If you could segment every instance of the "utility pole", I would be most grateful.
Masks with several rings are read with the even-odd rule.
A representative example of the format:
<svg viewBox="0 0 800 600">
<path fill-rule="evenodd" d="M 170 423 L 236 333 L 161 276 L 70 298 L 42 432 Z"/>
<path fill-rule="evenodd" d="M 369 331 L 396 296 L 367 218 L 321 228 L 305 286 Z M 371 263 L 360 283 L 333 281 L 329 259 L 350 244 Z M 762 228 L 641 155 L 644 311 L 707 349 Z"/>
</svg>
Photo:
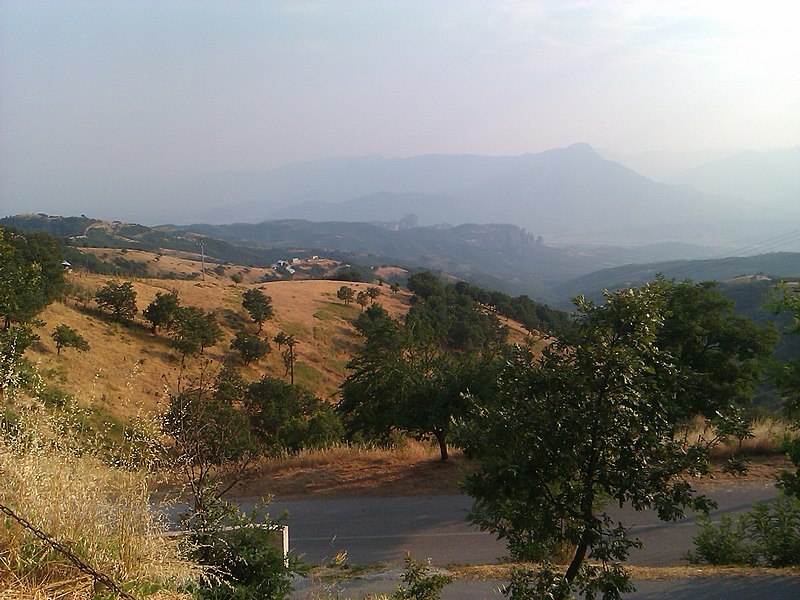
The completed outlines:
<svg viewBox="0 0 800 600">
<path fill-rule="evenodd" d="M 201 271 L 202 275 L 202 281 L 205 282 L 205 268 L 204 245 L 204 239 L 201 238 L 199 244 L 200 242 L 201 252 L 201 263 L 202 267 Z"/>
</svg>

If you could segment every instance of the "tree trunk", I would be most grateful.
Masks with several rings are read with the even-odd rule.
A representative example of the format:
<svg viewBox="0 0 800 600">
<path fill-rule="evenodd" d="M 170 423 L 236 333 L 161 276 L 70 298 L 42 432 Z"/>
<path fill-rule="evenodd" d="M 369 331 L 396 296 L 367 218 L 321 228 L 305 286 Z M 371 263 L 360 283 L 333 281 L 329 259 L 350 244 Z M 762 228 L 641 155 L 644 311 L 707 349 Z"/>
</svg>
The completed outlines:
<svg viewBox="0 0 800 600">
<path fill-rule="evenodd" d="M 445 433 L 441 430 L 436 430 L 433 432 L 439 445 L 440 452 L 441 458 L 441 462 L 447 462 L 448 458 L 448 450 Z"/>
<path fill-rule="evenodd" d="M 566 572 L 564 577 L 567 582 L 571 583 L 577 575 L 584 560 L 589 546 L 588 539 L 588 531 L 585 530 L 580 542 L 576 550 L 572 560 Z"/>
</svg>

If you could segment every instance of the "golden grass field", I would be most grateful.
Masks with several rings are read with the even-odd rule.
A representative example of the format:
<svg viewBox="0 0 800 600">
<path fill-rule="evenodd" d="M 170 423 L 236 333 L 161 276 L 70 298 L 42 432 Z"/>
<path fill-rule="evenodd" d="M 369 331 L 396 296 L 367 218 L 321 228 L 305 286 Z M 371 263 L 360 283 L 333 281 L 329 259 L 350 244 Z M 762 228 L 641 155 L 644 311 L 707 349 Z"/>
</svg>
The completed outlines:
<svg viewBox="0 0 800 600">
<path fill-rule="evenodd" d="M 271 297 L 275 316 L 264 324 L 262 336 L 271 338 L 281 330 L 296 336 L 298 360 L 295 370 L 296 382 L 303 385 L 322 398 L 331 398 L 346 375 L 346 364 L 359 347 L 360 339 L 352 324 L 361 309 L 355 302 L 346 307 L 335 296 L 342 282 L 322 280 L 283 281 L 257 284 L 235 284 L 228 279 L 208 276 L 206 282 L 150 279 L 129 279 L 136 292 L 139 311 L 134 326 L 121 325 L 85 309 L 73 300 L 53 303 L 39 316 L 45 324 L 37 330 L 41 340 L 27 353 L 46 379 L 84 403 L 124 420 L 140 412 L 162 409 L 166 393 L 176 385 L 180 374 L 180 357 L 168 345 L 163 331 L 153 336 L 140 313 L 154 298 L 157 292 L 177 291 L 182 305 L 191 305 L 215 312 L 224 332 L 223 338 L 216 346 L 206 349 L 203 356 L 189 361 L 190 373 L 197 375 L 202 364 L 208 361 L 217 366 L 225 355 L 235 353 L 229 347 L 238 321 L 254 333 L 257 329 L 241 306 L 243 291 L 256 286 Z M 83 353 L 67 348 L 58 356 L 50 333 L 62 322 L 76 329 L 91 345 L 90 351 Z M 279 353 L 273 343 L 273 351 L 263 360 L 243 368 L 244 377 L 251 380 L 267 375 L 284 377 L 284 368 Z M 406 312 L 410 294 L 404 290 L 392 295 L 387 286 L 382 286 L 378 301 L 397 318 Z M 69 281 L 94 293 L 112 278 L 92 274 L 71 273 Z M 368 283 L 347 283 L 357 291 L 368 288 Z M 89 301 L 86 306 L 92 310 L 96 303 Z"/>
</svg>

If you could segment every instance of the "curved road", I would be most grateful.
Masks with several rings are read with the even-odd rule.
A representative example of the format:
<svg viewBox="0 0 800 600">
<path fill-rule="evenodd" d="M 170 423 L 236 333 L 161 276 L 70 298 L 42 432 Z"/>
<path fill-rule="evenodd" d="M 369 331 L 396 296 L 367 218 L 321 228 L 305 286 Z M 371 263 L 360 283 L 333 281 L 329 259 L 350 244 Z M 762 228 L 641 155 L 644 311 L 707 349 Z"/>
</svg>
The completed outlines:
<svg viewBox="0 0 800 600">
<path fill-rule="evenodd" d="M 348 560 L 353 563 L 402 563 L 405 552 L 409 551 L 418 559 L 431 558 L 434 565 L 495 563 L 506 554 L 505 544 L 488 533 L 479 531 L 465 520 L 472 501 L 468 496 L 454 495 L 450 496 L 420 496 L 307 500 L 274 502 L 271 507 L 273 514 L 287 509 L 291 548 L 309 563 L 325 563 L 342 550 L 347 550 Z M 685 564 L 681 557 L 692 548 L 692 537 L 695 533 L 697 517 L 693 515 L 675 523 L 663 523 L 652 511 L 638 512 L 628 509 L 612 510 L 611 515 L 631 528 L 631 534 L 644 542 L 644 548 L 632 554 L 630 564 L 645 566 L 664 566 Z M 747 510 L 754 502 L 767 502 L 777 498 L 777 492 L 771 482 L 735 482 L 723 485 L 698 486 L 701 491 L 719 503 L 719 508 L 710 515 L 713 520 L 722 514 Z"/>
<path fill-rule="evenodd" d="M 419 561 L 429 557 L 434 565 L 495 563 L 506 554 L 505 544 L 490 534 L 477 530 L 465 520 L 472 500 L 466 496 L 421 496 L 309 500 L 273 502 L 271 512 L 289 511 L 290 545 L 293 551 L 311 563 L 328 563 L 339 551 L 346 550 L 348 562 L 401 564 L 406 551 L 410 551 Z M 746 600 L 800 598 L 800 577 L 764 577 L 752 578 L 732 577 L 727 578 L 644 581 L 635 582 L 638 591 L 625 595 L 626 600 L 652 600 L 668 597 L 672 600 L 706 600 L 719 599 Z M 665 566 L 686 564 L 682 556 L 692 548 L 692 538 L 697 529 L 697 515 L 691 515 L 675 523 L 662 523 L 652 511 L 638 512 L 629 509 L 613 510 L 612 515 L 631 528 L 632 535 L 644 542 L 644 548 L 632 554 L 630 564 L 645 566 Z M 771 482 L 735 482 L 728 484 L 715 483 L 697 487 L 704 493 L 718 502 L 719 507 L 709 515 L 713 520 L 726 513 L 735 513 L 749 509 L 753 503 L 774 501 L 778 493 Z M 304 580 L 297 582 L 293 598 L 319 597 L 320 590 L 333 592 L 335 597 L 361 598 L 368 593 L 393 592 L 400 583 L 401 570 L 395 567 L 369 577 L 333 584 Z M 458 581 L 445 588 L 442 600 L 476 600 L 505 598 L 499 591 L 503 581 Z"/>
</svg>

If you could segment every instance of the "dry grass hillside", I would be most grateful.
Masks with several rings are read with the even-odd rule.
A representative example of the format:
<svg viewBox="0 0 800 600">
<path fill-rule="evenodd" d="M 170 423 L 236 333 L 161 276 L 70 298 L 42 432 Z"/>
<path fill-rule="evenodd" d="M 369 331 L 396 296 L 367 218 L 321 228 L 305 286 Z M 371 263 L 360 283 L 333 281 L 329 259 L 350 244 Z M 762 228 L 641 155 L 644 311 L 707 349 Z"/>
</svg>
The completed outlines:
<svg viewBox="0 0 800 600">
<path fill-rule="evenodd" d="M 216 346 L 206 349 L 203 356 L 188 360 L 188 376 L 197 376 L 205 363 L 213 368 L 227 355 L 235 353 L 228 347 L 237 327 L 243 325 L 253 332 L 258 330 L 242 307 L 242 293 L 252 287 L 258 287 L 271 297 L 275 316 L 264 324 L 262 336 L 271 339 L 280 330 L 294 335 L 298 341 L 295 380 L 323 398 L 331 398 L 346 375 L 346 364 L 359 345 L 359 336 L 351 324 L 362 309 L 355 303 L 345 306 L 335 296 L 342 282 L 323 280 L 287 281 L 237 285 L 223 277 L 207 276 L 206 281 L 147 279 L 129 279 L 137 294 L 138 314 L 133 325 L 122 325 L 98 314 L 93 301 L 83 304 L 72 299 L 51 304 L 39 317 L 46 323 L 36 331 L 42 339 L 28 353 L 48 384 L 76 397 L 79 403 L 115 419 L 126 420 L 139 413 L 163 409 L 167 390 L 175 388 L 181 373 L 180 356 L 167 345 L 165 334 L 152 335 L 140 312 L 154 299 L 157 292 L 177 291 L 182 306 L 191 305 L 215 312 L 224 332 L 223 338 Z M 62 322 L 76 329 L 91 345 L 90 351 L 82 353 L 68 347 L 58 356 L 50 333 Z M 246 378 L 253 380 L 266 374 L 283 378 L 285 369 L 275 343 L 267 358 L 242 369 Z M 395 317 L 407 312 L 410 295 L 404 290 L 392 295 L 387 285 L 382 287 L 378 301 Z M 71 273 L 68 280 L 88 297 L 108 281 L 109 277 L 82 273 Z M 357 291 L 368 288 L 367 283 L 347 283 Z"/>
</svg>

